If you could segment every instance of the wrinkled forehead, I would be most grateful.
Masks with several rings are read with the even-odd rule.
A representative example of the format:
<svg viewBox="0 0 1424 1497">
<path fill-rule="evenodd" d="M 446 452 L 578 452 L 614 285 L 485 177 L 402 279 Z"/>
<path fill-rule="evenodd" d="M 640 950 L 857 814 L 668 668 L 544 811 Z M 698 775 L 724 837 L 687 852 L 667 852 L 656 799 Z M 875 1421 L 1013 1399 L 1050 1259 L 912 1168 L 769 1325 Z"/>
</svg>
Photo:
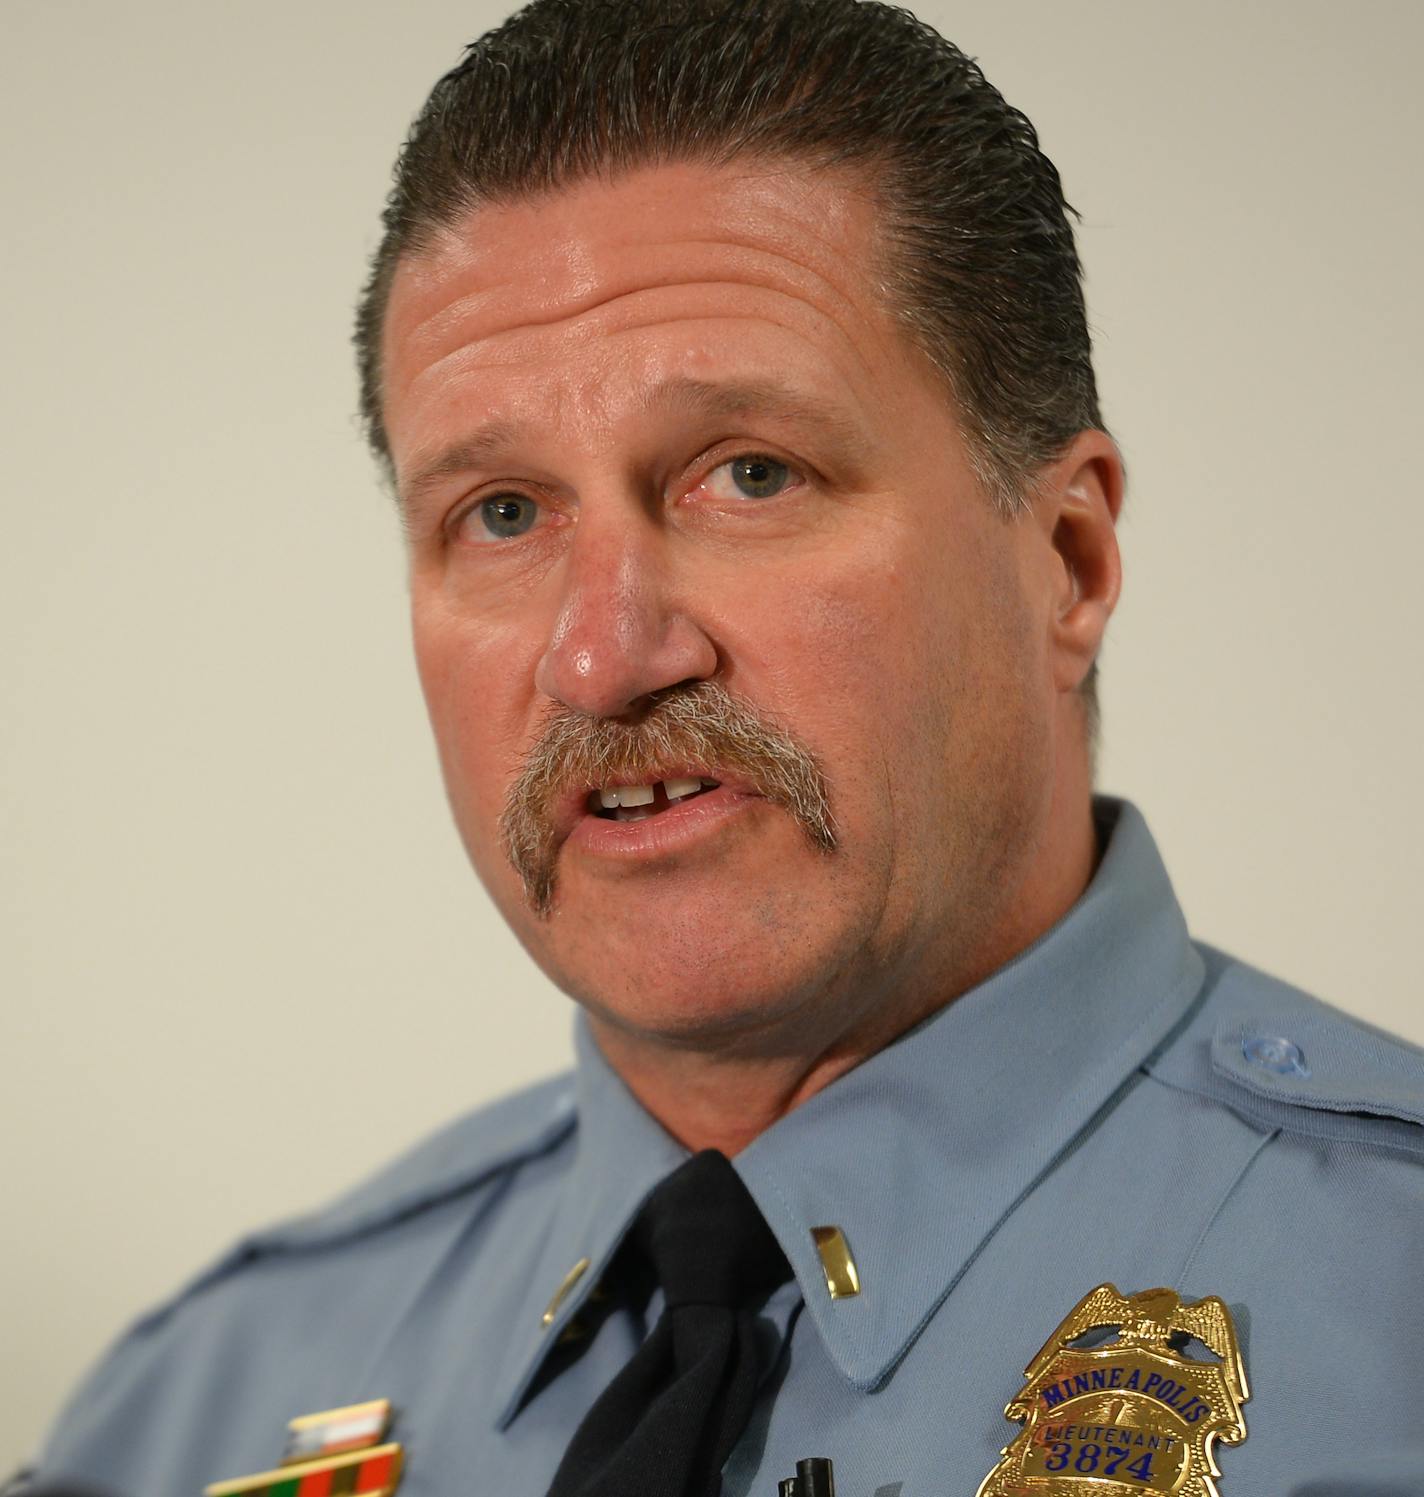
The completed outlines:
<svg viewBox="0 0 1424 1497">
<path fill-rule="evenodd" d="M 885 361 L 902 361 L 911 351 L 883 294 L 877 209 L 871 193 L 850 173 L 741 162 L 727 167 L 680 162 L 588 179 L 538 195 L 478 206 L 400 262 L 392 282 L 383 336 L 385 414 L 394 452 L 401 446 L 405 419 L 455 382 L 481 375 L 508 385 L 535 366 L 569 368 L 637 345 L 652 359 L 688 354 L 696 372 L 698 341 L 710 341 L 727 353 L 742 347 L 752 366 L 760 356 L 785 361 L 800 378 L 842 380 L 859 387 L 874 381 Z"/>
<path fill-rule="evenodd" d="M 642 252 L 652 264 L 695 245 L 771 253 L 794 252 L 809 272 L 854 283 L 856 271 L 867 272 L 862 291 L 876 285 L 878 202 L 873 178 L 864 171 L 772 159 L 739 158 L 727 164 L 675 161 L 582 175 L 556 187 L 474 205 L 454 221 L 427 231 L 397 265 L 387 306 L 387 327 L 392 327 L 452 272 L 480 275 L 506 298 L 525 277 L 538 279 L 547 298 L 585 291 L 608 261 Z M 856 252 L 853 264 L 836 266 L 847 248 Z"/>
</svg>

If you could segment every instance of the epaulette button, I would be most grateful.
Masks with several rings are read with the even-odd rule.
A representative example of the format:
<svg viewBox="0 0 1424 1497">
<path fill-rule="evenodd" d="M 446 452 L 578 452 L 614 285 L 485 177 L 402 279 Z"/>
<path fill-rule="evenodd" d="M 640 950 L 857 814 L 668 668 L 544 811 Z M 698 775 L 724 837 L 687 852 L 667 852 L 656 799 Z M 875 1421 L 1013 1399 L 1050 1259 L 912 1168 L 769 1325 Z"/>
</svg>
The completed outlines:
<svg viewBox="0 0 1424 1497">
<path fill-rule="evenodd" d="M 1248 1033 L 1242 1040 L 1242 1052 L 1248 1062 L 1275 1075 L 1309 1078 L 1311 1073 L 1300 1048 L 1294 1042 L 1280 1036 Z"/>
</svg>

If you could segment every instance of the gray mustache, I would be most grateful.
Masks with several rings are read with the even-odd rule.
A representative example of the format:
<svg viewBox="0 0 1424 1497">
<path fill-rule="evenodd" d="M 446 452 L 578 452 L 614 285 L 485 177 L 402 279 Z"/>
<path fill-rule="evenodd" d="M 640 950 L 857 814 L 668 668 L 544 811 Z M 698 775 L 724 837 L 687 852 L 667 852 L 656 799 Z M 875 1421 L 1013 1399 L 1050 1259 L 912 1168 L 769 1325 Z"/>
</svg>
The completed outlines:
<svg viewBox="0 0 1424 1497">
<path fill-rule="evenodd" d="M 790 733 L 712 681 L 698 681 L 653 694 L 645 716 L 633 723 L 590 717 L 558 704 L 552 707 L 507 796 L 499 827 L 504 850 L 522 883 L 527 901 L 538 916 L 546 917 L 553 908 L 559 845 L 552 819 L 554 808 L 569 790 L 617 784 L 647 784 L 692 767 L 711 777 L 734 774 L 767 800 L 787 810 L 817 849 L 831 853 L 837 842 L 824 773 L 812 752 Z"/>
</svg>

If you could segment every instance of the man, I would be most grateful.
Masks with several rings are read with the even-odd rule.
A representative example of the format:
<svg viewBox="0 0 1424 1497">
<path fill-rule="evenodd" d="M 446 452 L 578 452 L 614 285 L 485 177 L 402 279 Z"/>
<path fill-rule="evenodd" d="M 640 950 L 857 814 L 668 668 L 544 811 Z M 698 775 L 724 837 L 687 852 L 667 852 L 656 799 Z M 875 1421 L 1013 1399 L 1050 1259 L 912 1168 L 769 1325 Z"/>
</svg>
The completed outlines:
<svg viewBox="0 0 1424 1497">
<path fill-rule="evenodd" d="M 1408 1369 L 1416 1365 L 1424 1064 L 1416 1053 L 1190 940 L 1144 822 L 1130 806 L 1091 800 L 1094 660 L 1118 593 L 1122 464 L 1097 408 L 1076 256 L 1058 180 L 1029 127 L 954 49 L 901 12 L 844 0 L 586 5 L 543 0 L 479 43 L 437 87 L 402 157 L 358 331 L 365 413 L 407 524 L 417 657 L 455 818 L 482 880 L 537 962 L 582 1005 L 579 1071 L 466 1120 L 332 1208 L 249 1241 L 136 1327 L 74 1399 L 41 1463 L 41 1475 L 163 1497 L 270 1469 L 291 1417 L 390 1398 L 405 1491 L 771 1493 L 804 1456 L 830 1457 L 842 1493 L 1164 1490 L 1245 1494 L 1424 1490 Z M 361 1490 L 363 1467 L 298 1428 L 301 1475 L 250 1481 L 243 1490 Z"/>
</svg>

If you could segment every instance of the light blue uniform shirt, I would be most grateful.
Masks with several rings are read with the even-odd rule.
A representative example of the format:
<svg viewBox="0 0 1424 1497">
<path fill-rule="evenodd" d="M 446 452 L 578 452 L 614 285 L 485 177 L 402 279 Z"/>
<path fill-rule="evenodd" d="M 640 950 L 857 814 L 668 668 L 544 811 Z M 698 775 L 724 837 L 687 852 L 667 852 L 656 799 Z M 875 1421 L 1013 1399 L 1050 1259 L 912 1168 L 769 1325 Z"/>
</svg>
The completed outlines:
<svg viewBox="0 0 1424 1497">
<path fill-rule="evenodd" d="M 734 1160 L 795 1270 L 765 1309 L 765 1333 L 777 1356 L 751 1423 L 724 1472 L 725 1497 L 770 1497 L 805 1456 L 832 1458 L 840 1497 L 971 1497 L 1019 1427 L 1002 1416 L 1032 1356 L 1086 1292 L 1108 1280 L 1125 1294 L 1167 1285 L 1189 1300 L 1219 1295 L 1233 1310 L 1251 1388 L 1245 1444 L 1217 1447 L 1222 1497 L 1424 1494 L 1424 1054 L 1191 940 L 1151 837 L 1135 809 L 1103 800 L 1096 809 L 1109 844 L 1095 880 L 1065 920 L 1003 970 L 779 1121 Z M 585 1304 L 643 1201 L 686 1154 L 633 1099 L 580 1026 L 576 1071 L 465 1118 L 329 1209 L 250 1239 L 127 1334 L 71 1400 L 39 1464 L 43 1476 L 81 1478 L 134 1497 L 196 1497 L 205 1484 L 273 1467 L 290 1417 L 382 1396 L 393 1400 L 407 1464 L 400 1497 L 542 1497 L 575 1425 L 645 1336 L 657 1312 Z M 839 1225 L 859 1270 L 860 1294 L 832 1300 L 810 1229 Z M 581 1259 L 590 1264 L 544 1324 L 555 1290 Z M 562 1338 L 598 1312 L 592 1336 Z"/>
</svg>

